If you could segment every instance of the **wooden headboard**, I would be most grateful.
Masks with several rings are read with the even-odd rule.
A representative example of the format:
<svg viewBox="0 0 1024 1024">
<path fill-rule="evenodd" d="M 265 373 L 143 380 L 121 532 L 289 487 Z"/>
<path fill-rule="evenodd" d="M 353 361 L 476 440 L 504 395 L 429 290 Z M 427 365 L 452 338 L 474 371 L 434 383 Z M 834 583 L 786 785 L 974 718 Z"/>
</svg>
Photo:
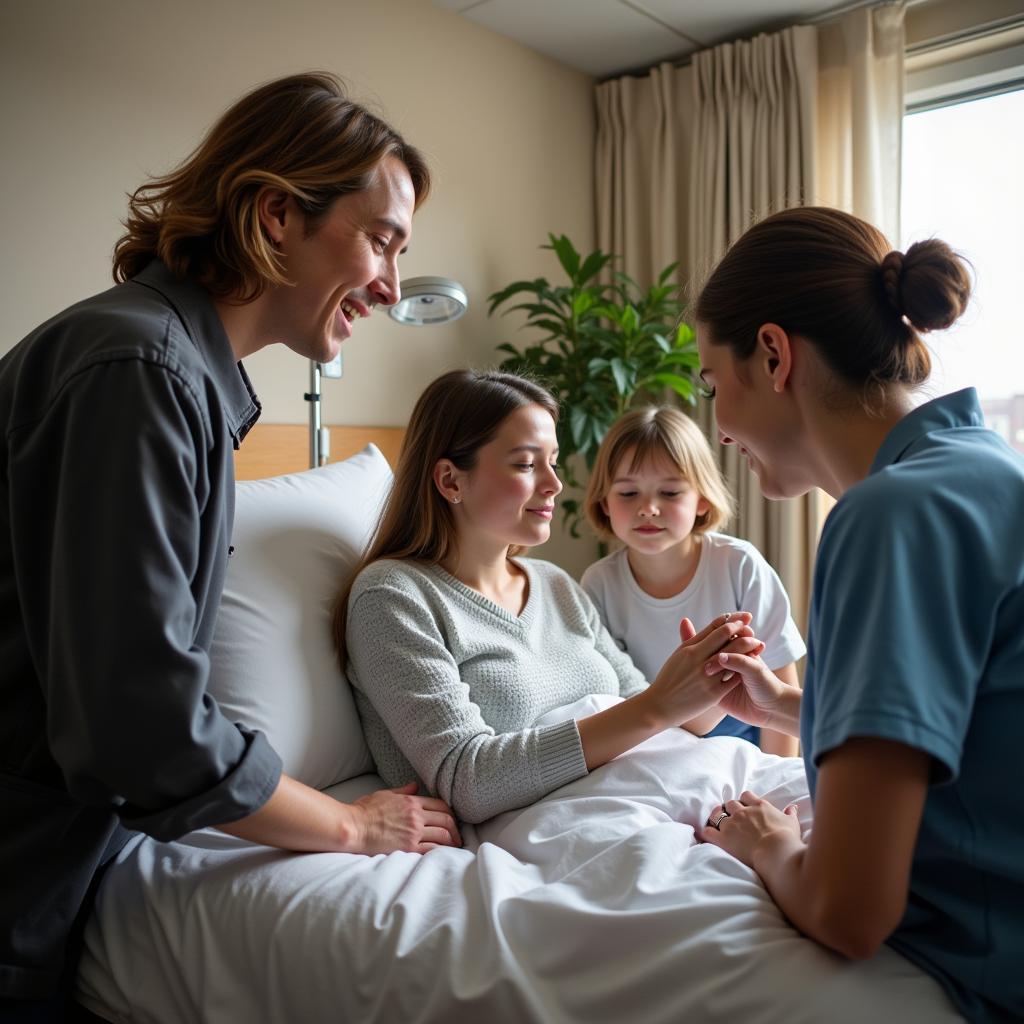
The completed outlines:
<svg viewBox="0 0 1024 1024">
<path fill-rule="evenodd" d="M 307 425 L 257 423 L 235 453 L 235 475 L 237 480 L 257 479 L 301 471 L 309 468 L 309 434 Z M 359 451 L 371 442 L 376 444 L 391 465 L 395 467 L 405 431 L 405 427 L 368 427 L 330 426 L 330 462 L 342 461 Z"/>
</svg>

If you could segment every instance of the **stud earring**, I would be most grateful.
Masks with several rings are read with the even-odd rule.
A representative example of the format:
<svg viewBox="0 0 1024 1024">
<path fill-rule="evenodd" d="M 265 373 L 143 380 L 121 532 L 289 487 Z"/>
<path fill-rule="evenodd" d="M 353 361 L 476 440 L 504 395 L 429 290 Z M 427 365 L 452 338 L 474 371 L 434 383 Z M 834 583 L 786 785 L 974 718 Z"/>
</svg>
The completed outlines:
<svg viewBox="0 0 1024 1024">
<path fill-rule="evenodd" d="M 461 502 L 461 498 L 457 496 L 455 496 L 451 498 L 451 503 L 453 504 L 457 504 Z"/>
</svg>

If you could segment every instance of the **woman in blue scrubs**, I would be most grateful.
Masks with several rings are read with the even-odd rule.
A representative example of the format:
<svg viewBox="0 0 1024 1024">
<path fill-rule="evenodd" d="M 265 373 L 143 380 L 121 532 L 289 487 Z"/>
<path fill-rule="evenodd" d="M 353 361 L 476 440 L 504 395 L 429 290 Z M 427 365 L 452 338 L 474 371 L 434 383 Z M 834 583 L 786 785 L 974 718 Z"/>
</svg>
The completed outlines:
<svg viewBox="0 0 1024 1024">
<path fill-rule="evenodd" d="M 721 701 L 728 713 L 755 724 L 800 735 L 815 812 L 814 831 L 802 841 L 796 817 L 746 793 L 714 809 L 701 836 L 754 868 L 789 921 L 806 934 L 849 958 L 870 957 L 884 941 L 937 979 L 969 1021 L 1024 1020 L 1024 802 L 1017 784 L 1024 713 L 1024 459 L 985 426 L 973 388 L 919 405 L 914 393 L 929 377 L 930 359 L 920 334 L 950 326 L 964 310 L 971 290 L 966 265 L 945 243 L 932 239 L 895 253 L 878 230 L 851 215 L 824 208 L 801 208 L 770 216 L 740 237 L 711 275 L 695 306 L 703 379 L 713 393 L 720 440 L 739 447 L 769 498 L 795 497 L 817 486 L 837 499 L 822 532 L 815 568 L 804 692 L 780 682 L 758 658 L 723 654 L 707 671 L 733 670 L 743 681 Z"/>
</svg>

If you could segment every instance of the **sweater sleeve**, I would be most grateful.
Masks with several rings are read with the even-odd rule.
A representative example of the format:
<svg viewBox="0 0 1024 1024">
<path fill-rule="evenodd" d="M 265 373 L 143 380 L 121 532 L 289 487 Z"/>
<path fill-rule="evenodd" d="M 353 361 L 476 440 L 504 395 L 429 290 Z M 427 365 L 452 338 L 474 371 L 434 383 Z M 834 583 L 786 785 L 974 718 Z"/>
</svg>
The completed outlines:
<svg viewBox="0 0 1024 1024">
<path fill-rule="evenodd" d="M 576 721 L 498 734 L 487 724 L 460 676 L 458 665 L 446 645 L 440 622 L 421 596 L 393 583 L 381 583 L 357 592 L 349 608 L 347 626 L 348 672 L 351 683 L 362 695 L 388 735 L 368 727 L 366 735 L 379 770 L 388 783 L 408 780 L 388 778 L 396 762 L 386 738 L 391 738 L 426 787 L 450 805 L 461 820 L 476 824 L 498 813 L 533 802 L 559 787 L 588 773 Z"/>
</svg>

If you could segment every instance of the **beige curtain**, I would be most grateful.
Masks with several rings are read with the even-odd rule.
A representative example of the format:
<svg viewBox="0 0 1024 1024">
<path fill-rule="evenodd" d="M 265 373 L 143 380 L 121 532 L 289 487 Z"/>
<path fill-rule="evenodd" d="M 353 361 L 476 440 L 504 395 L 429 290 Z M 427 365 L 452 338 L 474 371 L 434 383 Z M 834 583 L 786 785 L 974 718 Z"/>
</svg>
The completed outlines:
<svg viewBox="0 0 1024 1024">
<path fill-rule="evenodd" d="M 643 78 L 622 78 L 597 86 L 598 127 L 596 159 L 597 228 L 600 248 L 623 255 L 623 268 L 644 284 L 666 263 L 681 258 L 680 284 L 695 289 L 734 239 L 758 219 L 775 210 L 811 202 L 839 206 L 872 220 L 894 237 L 898 226 L 900 129 L 902 114 L 903 6 L 897 3 L 880 8 L 860 8 L 822 27 L 801 26 L 700 52 L 689 67 L 662 65 Z M 754 542 L 777 569 L 792 599 L 797 622 L 805 625 L 814 552 L 827 501 L 819 493 L 784 502 L 766 502 L 755 478 L 731 448 L 721 448 L 719 458 L 740 510 L 732 531 Z M 716 439 L 712 405 L 703 402 L 695 414 L 710 438 Z"/>
<path fill-rule="evenodd" d="M 900 238 L 900 180 L 902 125 L 904 110 L 904 3 L 857 9 L 818 29 L 817 193 L 814 201 L 849 211 L 878 226 L 896 246 Z"/>
<path fill-rule="evenodd" d="M 798 27 L 698 53 L 695 58 L 694 100 L 697 127 L 693 138 L 689 200 L 689 263 L 694 290 L 735 239 L 759 219 L 776 210 L 799 205 L 815 192 L 814 138 L 816 117 L 817 32 L 811 27 Z M 776 568 L 791 598 L 796 621 L 805 627 L 819 511 L 816 494 L 780 502 L 763 499 L 758 482 L 733 446 L 720 449 L 722 468 L 737 500 L 736 533 L 754 543 Z M 712 403 L 701 403 L 698 420 L 712 438 L 716 436 Z"/>
<path fill-rule="evenodd" d="M 598 247 L 622 257 L 620 267 L 647 287 L 670 262 L 685 263 L 687 248 L 689 169 L 694 117 L 690 67 L 677 68 L 668 63 L 653 69 L 645 78 L 627 77 L 597 86 L 596 190 Z"/>
</svg>

